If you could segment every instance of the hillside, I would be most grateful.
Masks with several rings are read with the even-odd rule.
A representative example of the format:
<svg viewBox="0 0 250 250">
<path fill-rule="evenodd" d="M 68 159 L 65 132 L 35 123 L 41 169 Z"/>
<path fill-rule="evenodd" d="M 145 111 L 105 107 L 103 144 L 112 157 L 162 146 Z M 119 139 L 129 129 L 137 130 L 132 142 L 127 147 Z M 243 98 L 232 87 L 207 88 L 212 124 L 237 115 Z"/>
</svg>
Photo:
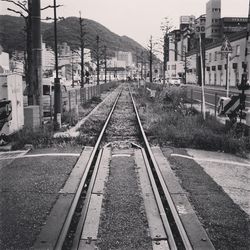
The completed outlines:
<svg viewBox="0 0 250 250">
<path fill-rule="evenodd" d="M 96 36 L 99 35 L 100 39 L 100 45 L 106 45 L 110 54 L 116 50 L 129 51 L 133 52 L 134 54 L 145 50 L 141 45 L 132 39 L 126 36 L 120 36 L 114 33 L 99 23 L 89 19 L 84 19 L 85 28 L 86 34 L 86 47 L 92 50 L 95 46 Z M 12 16 L 8 15 L 0 15 L 0 43 L 3 47 L 5 51 L 10 52 L 14 50 L 24 50 L 25 46 L 25 34 L 23 30 L 24 26 L 24 19 L 21 17 Z M 65 19 L 58 22 L 58 29 L 57 33 L 58 37 L 58 43 L 66 42 L 74 48 L 79 47 L 79 18 L 75 17 L 69 17 Z M 52 47 L 54 46 L 54 32 L 53 23 L 48 23 L 42 22 L 42 31 L 43 41 L 48 45 Z"/>
</svg>

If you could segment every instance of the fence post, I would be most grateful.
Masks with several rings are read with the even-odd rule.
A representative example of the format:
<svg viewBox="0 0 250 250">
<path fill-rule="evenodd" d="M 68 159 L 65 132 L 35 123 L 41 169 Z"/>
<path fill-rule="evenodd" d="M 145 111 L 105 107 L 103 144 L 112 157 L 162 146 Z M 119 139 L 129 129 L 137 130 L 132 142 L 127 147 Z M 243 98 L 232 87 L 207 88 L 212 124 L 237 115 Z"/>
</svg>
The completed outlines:
<svg viewBox="0 0 250 250">
<path fill-rule="evenodd" d="M 50 93 L 50 116 L 51 122 L 53 119 L 53 109 L 52 100 L 52 96 Z"/>
<path fill-rule="evenodd" d="M 191 109 L 193 106 L 193 89 L 191 89 Z"/>
<path fill-rule="evenodd" d="M 217 99 L 218 95 L 219 94 L 215 93 L 215 104 L 214 102 L 215 106 L 215 111 L 214 109 L 215 116 L 216 118 L 217 112 Z"/>
<path fill-rule="evenodd" d="M 201 92 L 201 103 L 200 101 L 201 107 L 201 113 L 203 113 L 203 104 L 202 106 L 203 101 L 202 90 Z"/>
<path fill-rule="evenodd" d="M 79 114 L 78 101 L 78 91 L 76 88 L 75 92 L 75 96 L 76 100 L 75 110 L 77 118 L 78 119 Z"/>
<path fill-rule="evenodd" d="M 71 111 L 71 91 L 67 92 L 69 93 L 69 108 L 70 120 L 70 124 L 72 120 Z"/>
</svg>

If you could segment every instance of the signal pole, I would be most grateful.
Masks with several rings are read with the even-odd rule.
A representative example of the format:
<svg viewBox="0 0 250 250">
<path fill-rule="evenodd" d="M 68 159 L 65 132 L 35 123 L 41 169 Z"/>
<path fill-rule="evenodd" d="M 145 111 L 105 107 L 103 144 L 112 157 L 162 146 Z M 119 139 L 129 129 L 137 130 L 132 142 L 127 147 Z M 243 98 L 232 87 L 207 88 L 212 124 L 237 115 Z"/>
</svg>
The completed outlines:
<svg viewBox="0 0 250 250">
<path fill-rule="evenodd" d="M 57 8 L 56 4 L 56 0 L 54 0 L 54 7 L 53 5 L 54 11 L 54 42 L 55 60 L 55 64 L 56 76 L 54 79 L 54 129 L 56 130 L 60 128 L 61 126 L 61 92 L 60 79 L 58 75 L 58 60 L 57 41 L 57 19 L 56 8 Z"/>
</svg>

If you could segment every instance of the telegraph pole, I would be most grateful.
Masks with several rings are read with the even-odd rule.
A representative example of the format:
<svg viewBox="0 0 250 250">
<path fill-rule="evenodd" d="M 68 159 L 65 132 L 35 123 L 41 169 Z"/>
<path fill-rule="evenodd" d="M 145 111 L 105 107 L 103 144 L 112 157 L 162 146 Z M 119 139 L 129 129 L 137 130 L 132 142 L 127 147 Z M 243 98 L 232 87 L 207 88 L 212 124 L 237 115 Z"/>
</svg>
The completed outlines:
<svg viewBox="0 0 250 250">
<path fill-rule="evenodd" d="M 54 129 L 56 130 L 61 127 L 61 94 L 60 79 L 58 73 L 58 60 L 57 41 L 57 19 L 56 8 L 57 8 L 56 4 L 56 0 L 54 0 L 54 7 L 53 5 L 54 11 L 54 37 L 55 63 L 56 76 L 54 79 Z"/>
<path fill-rule="evenodd" d="M 33 85 L 35 98 L 35 105 L 39 105 L 40 120 L 40 124 L 42 127 L 43 123 L 43 116 L 42 87 L 42 63 L 41 50 L 42 52 L 41 45 L 41 15 L 40 4 L 40 0 L 33 0 L 32 3 L 31 17 L 32 25 L 32 41 L 33 63 L 33 75 L 32 79 L 33 81 Z"/>
<path fill-rule="evenodd" d="M 152 77 L 153 73 L 152 71 L 153 61 L 153 46 L 152 35 L 150 38 L 149 50 L 150 48 L 149 55 L 149 59 L 150 73 L 150 81 L 152 84 L 153 80 L 153 75 Z"/>
<path fill-rule="evenodd" d="M 80 11 L 80 16 L 79 20 L 80 26 L 80 38 L 81 54 L 81 88 L 85 87 L 84 86 L 84 36 L 83 25 L 84 27 L 82 16 L 81 18 L 81 13 Z"/>
<path fill-rule="evenodd" d="M 104 80 L 106 84 L 107 80 L 107 48 L 108 47 L 104 46 L 104 66 L 105 76 L 105 80 Z"/>
<path fill-rule="evenodd" d="M 96 53 L 97 67 L 97 85 L 99 85 L 100 78 L 99 80 L 100 74 L 100 62 L 99 47 L 99 35 L 97 35 L 96 40 L 96 46 L 97 44 Z"/>
</svg>

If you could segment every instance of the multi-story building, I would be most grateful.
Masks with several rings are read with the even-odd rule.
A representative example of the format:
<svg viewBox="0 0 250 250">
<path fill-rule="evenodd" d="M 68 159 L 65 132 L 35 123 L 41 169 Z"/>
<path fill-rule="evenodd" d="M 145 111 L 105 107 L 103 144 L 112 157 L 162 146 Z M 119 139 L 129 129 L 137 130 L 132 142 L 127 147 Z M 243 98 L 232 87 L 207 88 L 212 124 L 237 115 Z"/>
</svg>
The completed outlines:
<svg viewBox="0 0 250 250">
<path fill-rule="evenodd" d="M 71 50 L 69 45 L 65 42 L 63 43 L 58 45 L 58 52 L 59 56 L 67 56 L 71 54 Z"/>
<path fill-rule="evenodd" d="M 205 29 L 206 38 L 210 38 L 214 40 L 219 39 L 221 36 L 221 28 L 220 24 L 221 14 L 221 0 L 209 0 L 206 4 L 206 31 Z"/>
<path fill-rule="evenodd" d="M 205 47 L 205 65 L 204 63 L 205 71 L 205 84 L 209 85 L 222 86 L 226 86 L 226 81 L 227 67 L 228 69 L 228 82 L 229 86 L 234 86 L 241 81 L 241 76 L 243 72 L 243 66 L 245 62 L 246 35 L 246 31 L 240 31 L 242 32 L 235 33 L 228 37 L 230 41 L 232 48 L 232 52 L 229 56 L 229 61 L 228 66 L 225 54 L 221 53 L 222 42 L 221 40 L 207 45 Z M 192 66 L 196 64 L 196 69 L 198 69 L 199 62 L 198 59 L 198 50 L 190 52 L 189 53 L 187 60 L 192 62 Z M 199 84 L 197 76 L 197 71 L 192 71 L 187 73 L 187 83 L 193 83 Z M 248 80 L 250 77 L 250 59 L 248 54 L 247 63 L 248 61 Z"/>
<path fill-rule="evenodd" d="M 50 48 L 46 48 L 46 44 L 44 43 L 42 43 L 42 67 L 43 71 L 49 70 L 53 70 L 55 66 L 55 56 L 54 51 Z"/>
<path fill-rule="evenodd" d="M 125 67 L 132 67 L 133 65 L 133 59 L 132 52 L 116 51 L 115 54 L 116 59 L 117 57 L 117 61 L 121 61 L 125 62 Z"/>
<path fill-rule="evenodd" d="M 221 33 L 224 35 L 228 36 L 232 34 L 243 30 L 246 29 L 247 25 L 248 18 L 238 17 L 223 17 L 225 18 L 221 18 L 220 22 L 221 28 Z"/>
<path fill-rule="evenodd" d="M 195 20 L 195 16 L 193 15 L 189 15 L 191 16 L 180 16 L 180 29 L 181 31 L 186 28 L 190 28 L 192 29 L 194 28 Z"/>
</svg>

